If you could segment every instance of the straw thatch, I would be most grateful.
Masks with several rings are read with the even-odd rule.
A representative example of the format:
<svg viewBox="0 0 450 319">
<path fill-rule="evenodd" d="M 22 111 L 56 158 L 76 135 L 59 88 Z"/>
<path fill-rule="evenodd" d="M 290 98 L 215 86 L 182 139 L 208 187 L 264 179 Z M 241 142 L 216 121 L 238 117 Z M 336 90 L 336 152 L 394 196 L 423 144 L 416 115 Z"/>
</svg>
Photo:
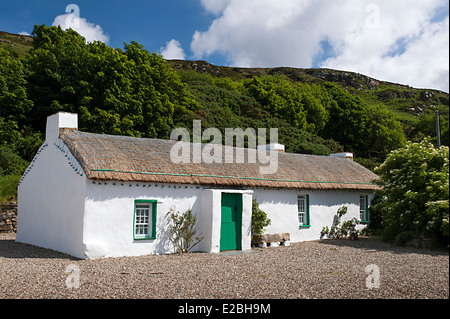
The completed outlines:
<svg viewBox="0 0 450 319">
<path fill-rule="evenodd" d="M 259 163 L 259 156 L 256 163 L 249 163 L 248 157 L 254 150 L 245 149 L 245 163 L 236 163 L 234 155 L 233 163 L 225 163 L 225 151 L 234 154 L 237 148 L 226 146 L 220 146 L 222 162 L 218 163 L 206 163 L 198 158 L 193 157 L 193 144 L 189 143 L 191 157 L 186 158 L 190 163 L 175 163 L 171 160 L 170 151 L 177 142 L 172 140 L 151 139 L 87 133 L 69 129 L 60 129 L 60 137 L 80 164 L 88 178 L 94 180 L 105 180 L 173 183 L 205 185 L 220 187 L 255 187 L 278 188 L 309 189 L 373 190 L 378 188 L 371 182 L 378 177 L 367 169 L 349 159 L 278 152 L 278 166 L 275 174 L 261 174 L 259 166 L 266 167 L 270 164 Z"/>
</svg>

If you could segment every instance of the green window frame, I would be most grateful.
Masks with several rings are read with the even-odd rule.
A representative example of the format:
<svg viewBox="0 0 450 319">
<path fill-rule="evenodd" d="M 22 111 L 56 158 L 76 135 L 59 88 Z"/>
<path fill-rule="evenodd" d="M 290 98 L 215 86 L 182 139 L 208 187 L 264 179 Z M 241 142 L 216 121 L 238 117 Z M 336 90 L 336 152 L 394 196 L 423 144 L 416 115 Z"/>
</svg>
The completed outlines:
<svg viewBox="0 0 450 319">
<path fill-rule="evenodd" d="M 362 224 L 366 224 L 369 223 L 369 210 L 368 212 L 369 204 L 369 200 L 368 195 L 360 195 L 359 199 L 360 213 L 360 221 Z"/>
<path fill-rule="evenodd" d="M 156 227 L 157 205 L 157 200 L 138 199 L 134 201 L 133 226 L 133 240 L 148 240 L 156 238 Z"/>
<path fill-rule="evenodd" d="M 310 219 L 310 205 L 309 194 L 299 194 L 297 197 L 297 212 L 298 216 L 299 228 L 306 228 L 311 226 Z"/>
</svg>

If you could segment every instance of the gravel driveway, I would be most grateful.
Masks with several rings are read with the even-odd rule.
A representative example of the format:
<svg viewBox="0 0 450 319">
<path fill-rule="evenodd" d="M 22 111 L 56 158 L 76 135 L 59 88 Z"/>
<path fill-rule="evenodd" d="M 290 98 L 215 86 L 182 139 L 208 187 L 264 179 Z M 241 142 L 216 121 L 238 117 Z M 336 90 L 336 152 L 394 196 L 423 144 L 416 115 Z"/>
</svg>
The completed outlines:
<svg viewBox="0 0 450 319">
<path fill-rule="evenodd" d="M 449 252 L 432 251 L 407 247 L 403 248 L 391 246 L 374 238 L 362 238 L 356 241 L 344 240 L 329 240 L 294 243 L 287 247 L 255 249 L 245 254 L 219 254 L 191 253 L 183 255 L 153 255 L 136 257 L 109 258 L 97 260 L 79 260 L 60 253 L 14 242 L 14 234 L 0 234 L 0 298 L 223 298 L 417 298 L 449 298 Z"/>
</svg>

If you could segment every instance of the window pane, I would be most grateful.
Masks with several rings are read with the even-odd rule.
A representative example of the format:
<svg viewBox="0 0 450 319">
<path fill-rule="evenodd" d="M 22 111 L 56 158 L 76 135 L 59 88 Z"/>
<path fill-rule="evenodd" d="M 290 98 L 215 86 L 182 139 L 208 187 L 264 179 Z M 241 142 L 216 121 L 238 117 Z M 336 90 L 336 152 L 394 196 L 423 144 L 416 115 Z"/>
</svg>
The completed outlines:
<svg viewBox="0 0 450 319">
<path fill-rule="evenodd" d="M 366 205 L 365 202 L 365 198 L 364 196 L 360 196 L 360 219 L 362 220 L 366 219 L 364 218 L 365 216 L 365 209 Z"/>
<path fill-rule="evenodd" d="M 298 199 L 298 212 L 300 213 L 304 213 L 305 211 L 305 206 L 306 208 L 305 201 L 305 196 L 299 196 Z"/>
<path fill-rule="evenodd" d="M 304 224 L 304 213 L 298 213 L 298 216 L 299 224 L 302 225 Z"/>
<path fill-rule="evenodd" d="M 136 204 L 135 215 L 135 238 L 145 238 L 150 237 L 152 222 L 151 214 L 152 208 L 153 203 L 140 203 Z"/>
</svg>

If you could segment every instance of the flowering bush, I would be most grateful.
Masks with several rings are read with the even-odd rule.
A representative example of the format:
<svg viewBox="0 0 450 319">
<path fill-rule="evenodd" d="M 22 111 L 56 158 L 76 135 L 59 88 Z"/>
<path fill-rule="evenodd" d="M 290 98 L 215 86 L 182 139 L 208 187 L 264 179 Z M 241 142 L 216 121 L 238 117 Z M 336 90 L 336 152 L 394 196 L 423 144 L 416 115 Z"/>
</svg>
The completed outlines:
<svg viewBox="0 0 450 319">
<path fill-rule="evenodd" d="M 374 207 L 381 216 L 381 234 L 385 239 L 393 241 L 398 234 L 405 231 L 410 231 L 416 236 L 434 237 L 438 241 L 448 246 L 449 192 L 449 148 L 445 146 L 437 148 L 427 139 L 419 143 L 409 143 L 404 147 L 390 153 L 383 164 L 374 170 L 380 178 L 375 182 L 383 188 L 378 194 L 381 199 Z"/>
<path fill-rule="evenodd" d="M 350 239 L 358 239 L 359 233 L 356 229 L 356 225 L 360 222 L 355 217 L 350 220 L 344 221 L 341 226 L 340 218 L 346 214 L 348 210 L 347 206 L 343 206 L 338 209 L 334 223 L 330 230 L 328 230 L 328 227 L 324 227 L 321 232 L 321 237 L 327 234 L 329 238 L 333 238 L 338 239 L 338 238 L 347 237 Z"/>
<path fill-rule="evenodd" d="M 325 237 L 324 236 L 329 234 L 329 230 L 328 226 L 325 226 L 320 233 L 321 238 Z"/>
<path fill-rule="evenodd" d="M 346 214 L 348 209 L 347 206 L 342 206 L 342 207 L 338 209 L 337 214 L 339 218 Z"/>
</svg>

